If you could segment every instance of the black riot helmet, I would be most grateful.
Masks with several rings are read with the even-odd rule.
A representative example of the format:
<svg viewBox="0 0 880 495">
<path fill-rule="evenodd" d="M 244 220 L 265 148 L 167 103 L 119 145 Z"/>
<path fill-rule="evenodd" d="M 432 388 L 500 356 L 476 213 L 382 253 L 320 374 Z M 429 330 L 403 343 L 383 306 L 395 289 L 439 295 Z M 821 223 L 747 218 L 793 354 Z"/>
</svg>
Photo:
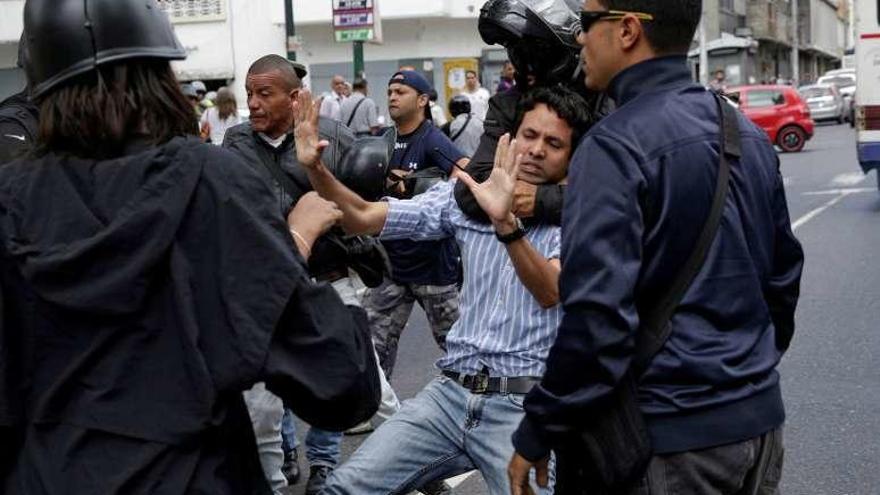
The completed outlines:
<svg viewBox="0 0 880 495">
<path fill-rule="evenodd" d="M 369 201 L 377 201 L 385 195 L 386 180 L 389 172 L 391 159 L 397 138 L 397 133 L 393 127 L 388 127 L 382 135 L 360 137 L 355 140 L 346 156 L 336 164 L 335 169 L 331 171 L 337 179 L 365 199 Z"/>
<path fill-rule="evenodd" d="M 580 0 L 488 0 L 481 9 L 478 26 L 481 37 L 488 44 L 504 45 L 517 72 L 517 82 L 527 88 L 526 78 L 531 75 L 542 84 L 580 82 L 580 47 L 576 41 L 580 31 L 579 13 L 581 5 Z"/>
<path fill-rule="evenodd" d="M 454 118 L 459 115 L 471 113 L 471 105 L 470 100 L 467 96 L 461 95 L 456 95 L 450 100 L 449 105 L 449 109 L 450 113 Z"/>
<path fill-rule="evenodd" d="M 103 64 L 133 58 L 153 58 L 175 60 L 186 58 L 186 52 L 176 37 L 166 15 L 154 0 L 28 0 L 25 5 L 24 20 L 29 60 L 27 72 L 33 88 L 32 97 L 39 98 L 63 82 L 94 69 Z"/>
</svg>

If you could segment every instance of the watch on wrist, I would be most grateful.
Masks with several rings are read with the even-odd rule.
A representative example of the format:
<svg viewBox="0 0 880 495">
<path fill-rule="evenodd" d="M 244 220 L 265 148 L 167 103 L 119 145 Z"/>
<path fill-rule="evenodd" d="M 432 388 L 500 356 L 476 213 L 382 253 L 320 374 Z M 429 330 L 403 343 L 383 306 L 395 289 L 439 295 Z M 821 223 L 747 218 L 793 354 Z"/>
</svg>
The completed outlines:
<svg viewBox="0 0 880 495">
<path fill-rule="evenodd" d="M 495 235 L 500 242 L 504 244 L 509 244 L 518 240 L 524 237 L 526 233 L 525 228 L 521 220 L 517 217 L 515 217 L 515 223 L 516 227 L 514 231 L 504 235 L 500 234 L 496 231 Z"/>
</svg>

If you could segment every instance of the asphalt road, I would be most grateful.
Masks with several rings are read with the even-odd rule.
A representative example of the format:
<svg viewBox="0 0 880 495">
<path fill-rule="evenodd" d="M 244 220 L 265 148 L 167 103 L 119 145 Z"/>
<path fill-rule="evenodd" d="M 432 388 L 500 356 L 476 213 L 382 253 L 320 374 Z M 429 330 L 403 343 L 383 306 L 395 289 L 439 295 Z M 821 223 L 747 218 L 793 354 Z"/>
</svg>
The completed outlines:
<svg viewBox="0 0 880 495">
<path fill-rule="evenodd" d="M 788 415 L 785 440 L 787 453 L 784 474 L 784 489 L 786 494 L 869 495 L 880 493 L 880 365 L 875 353 L 880 349 L 880 255 L 880 203 L 875 172 L 866 177 L 861 172 L 856 161 L 854 132 L 847 126 L 822 126 L 803 153 L 781 156 L 792 220 L 805 250 L 806 261 L 797 318 L 797 334 L 781 368 Z"/>
<path fill-rule="evenodd" d="M 880 351 L 880 224 L 880 201 L 875 174 L 865 177 L 857 166 L 853 132 L 848 126 L 822 125 L 802 153 L 781 155 L 791 217 L 806 253 L 806 264 L 797 319 L 797 334 L 781 368 L 788 418 L 785 434 L 786 450 L 783 490 L 786 495 L 880 495 L 880 360 L 876 357 Z M 402 399 L 412 397 L 434 374 L 432 363 L 439 355 L 422 314 L 416 309 L 404 335 L 392 384 Z M 457 495 L 483 495 L 488 492 L 477 473 L 455 482 Z M 344 438 L 343 458 L 347 457 L 362 440 L 363 436 Z M 304 480 L 290 490 L 294 494 L 303 494 Z"/>
</svg>

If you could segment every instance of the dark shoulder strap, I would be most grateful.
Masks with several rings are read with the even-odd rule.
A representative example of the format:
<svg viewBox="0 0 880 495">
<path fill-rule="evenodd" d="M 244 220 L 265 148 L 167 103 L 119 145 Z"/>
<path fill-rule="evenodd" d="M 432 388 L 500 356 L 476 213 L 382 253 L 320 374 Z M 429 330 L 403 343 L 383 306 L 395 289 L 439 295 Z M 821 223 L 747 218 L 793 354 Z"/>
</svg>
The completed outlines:
<svg viewBox="0 0 880 495">
<path fill-rule="evenodd" d="M 462 127 L 455 133 L 455 135 L 450 138 L 453 142 L 465 131 L 471 120 L 472 116 L 470 113 L 467 116 L 466 120 Z M 451 130 L 451 125 L 450 128 Z"/>
<path fill-rule="evenodd" d="M 363 104 L 367 97 L 363 97 L 365 98 L 360 99 L 353 109 L 351 114 L 346 124 L 347 127 L 350 127 L 356 115 L 358 110 L 362 104 Z"/>
<path fill-rule="evenodd" d="M 729 189 L 730 167 L 728 157 L 737 158 L 741 157 L 741 143 L 736 110 L 713 93 L 721 119 L 720 164 L 712 207 L 692 253 L 662 299 L 642 315 L 642 323 L 636 335 L 635 357 L 633 365 L 635 376 L 640 376 L 647 368 L 654 356 L 663 346 L 671 333 L 670 319 L 688 289 L 704 264 L 708 252 L 720 226 L 726 197 Z"/>
</svg>

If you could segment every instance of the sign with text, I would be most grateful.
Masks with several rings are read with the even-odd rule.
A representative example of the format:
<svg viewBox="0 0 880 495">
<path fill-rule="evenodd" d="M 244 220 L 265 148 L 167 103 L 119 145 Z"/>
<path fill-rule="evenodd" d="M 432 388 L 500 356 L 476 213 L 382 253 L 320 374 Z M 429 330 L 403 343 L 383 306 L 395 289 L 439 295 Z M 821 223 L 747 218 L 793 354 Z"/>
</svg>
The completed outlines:
<svg viewBox="0 0 880 495">
<path fill-rule="evenodd" d="M 381 21 L 378 6 L 378 0 L 333 0 L 333 24 L 335 40 L 340 43 L 358 41 L 378 43 L 382 42 Z"/>
</svg>

